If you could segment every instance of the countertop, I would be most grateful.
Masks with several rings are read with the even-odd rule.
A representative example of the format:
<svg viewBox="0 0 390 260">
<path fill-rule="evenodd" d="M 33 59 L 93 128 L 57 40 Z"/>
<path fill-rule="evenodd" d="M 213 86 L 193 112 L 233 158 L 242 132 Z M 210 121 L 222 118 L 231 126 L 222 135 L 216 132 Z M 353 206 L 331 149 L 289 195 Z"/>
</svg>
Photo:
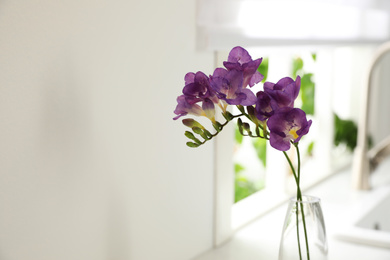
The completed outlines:
<svg viewBox="0 0 390 260">
<path fill-rule="evenodd" d="M 385 185 L 390 185 L 390 160 L 385 160 L 371 176 L 372 189 L 368 191 L 358 191 L 353 189 L 351 183 L 351 170 L 350 168 L 335 174 L 320 184 L 305 192 L 305 194 L 320 197 L 326 225 L 329 249 L 329 260 L 343 260 L 347 259 L 362 260 L 390 260 L 390 249 L 354 243 L 340 240 L 336 238 L 337 232 L 345 225 L 347 219 L 352 219 L 354 212 L 352 209 L 357 207 L 377 189 Z M 282 227 L 284 220 L 287 204 L 286 204 L 247 225 L 235 233 L 235 234 L 229 241 L 217 248 L 210 251 L 193 260 L 271 260 L 278 259 L 278 251 Z"/>
</svg>

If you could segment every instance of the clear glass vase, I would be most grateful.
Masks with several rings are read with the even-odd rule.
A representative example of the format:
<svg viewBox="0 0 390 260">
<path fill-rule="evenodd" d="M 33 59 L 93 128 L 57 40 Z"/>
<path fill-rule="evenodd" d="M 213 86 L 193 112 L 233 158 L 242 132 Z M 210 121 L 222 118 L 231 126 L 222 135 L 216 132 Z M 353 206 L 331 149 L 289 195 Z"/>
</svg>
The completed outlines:
<svg viewBox="0 0 390 260">
<path fill-rule="evenodd" d="M 290 199 L 283 228 L 279 251 L 279 260 L 285 260 L 289 259 L 298 260 L 322 260 L 327 259 L 328 253 L 328 247 L 324 219 L 319 198 L 302 195 L 302 201 L 299 201 L 295 198 Z"/>
</svg>

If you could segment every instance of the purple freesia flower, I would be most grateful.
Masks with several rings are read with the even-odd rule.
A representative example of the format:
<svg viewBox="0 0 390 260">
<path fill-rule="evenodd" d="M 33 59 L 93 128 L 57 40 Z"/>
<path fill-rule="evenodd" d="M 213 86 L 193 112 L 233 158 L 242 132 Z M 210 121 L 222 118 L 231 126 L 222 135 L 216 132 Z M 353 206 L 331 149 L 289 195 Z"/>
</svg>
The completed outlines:
<svg viewBox="0 0 390 260">
<path fill-rule="evenodd" d="M 221 68 L 216 68 L 211 78 L 210 84 L 212 88 L 216 93 L 219 99 L 224 100 L 227 104 L 234 105 L 240 105 L 247 106 L 255 104 L 256 100 L 256 97 L 252 91 L 243 87 L 243 72 L 238 70 L 228 70 Z"/>
<path fill-rule="evenodd" d="M 258 68 L 262 61 L 262 58 L 253 60 L 249 54 L 243 47 L 237 46 L 232 49 L 229 54 L 227 61 L 223 62 L 224 66 L 229 70 L 237 70 L 243 72 L 243 84 L 244 88 L 249 85 L 251 87 L 256 84 L 263 80 L 264 76 L 257 71 Z"/>
<path fill-rule="evenodd" d="M 297 144 L 303 135 L 307 134 L 312 123 L 312 120 L 307 121 L 306 117 L 306 113 L 302 110 L 298 108 L 290 108 L 286 107 L 280 109 L 273 115 L 268 119 L 267 124 L 270 131 L 270 143 L 272 147 L 278 150 L 282 151 L 286 151 L 290 149 L 290 140 Z"/>
<path fill-rule="evenodd" d="M 274 113 L 274 111 L 271 106 L 271 99 L 269 95 L 263 91 L 260 91 L 256 94 L 257 98 L 255 109 L 256 111 L 256 117 L 261 121 L 263 121 L 267 119 L 273 115 Z"/>
<path fill-rule="evenodd" d="M 298 95 L 300 90 L 300 85 L 301 81 L 299 75 L 294 82 L 293 78 L 287 77 L 280 79 L 276 84 L 269 82 L 264 82 L 264 90 L 271 98 L 271 106 L 275 111 L 279 108 L 286 107 L 294 107 L 294 102 Z"/>
<path fill-rule="evenodd" d="M 214 103 L 218 104 L 219 100 L 215 92 L 211 89 L 209 79 L 204 73 L 199 71 L 200 72 L 194 73 L 190 72 L 185 75 L 185 86 L 183 89 L 183 95 L 179 96 L 177 99 L 178 104 L 174 112 L 177 116 L 173 119 L 175 120 L 183 116 L 188 114 L 192 114 L 198 116 L 205 116 L 213 121 L 215 114 L 215 108 Z M 202 101 L 202 106 L 196 104 Z"/>
<path fill-rule="evenodd" d="M 218 103 L 218 99 L 215 94 L 215 92 L 211 89 L 209 79 L 203 72 L 198 71 L 197 73 L 193 73 L 191 72 L 186 74 L 185 77 L 185 86 L 183 89 L 183 94 L 188 97 L 191 97 L 196 98 L 202 101 L 207 98 L 213 101 L 215 102 L 213 103 Z"/>
<path fill-rule="evenodd" d="M 191 115 L 199 116 L 203 114 L 204 112 L 202 108 L 197 104 L 195 103 L 199 102 L 194 98 L 187 97 L 184 95 L 182 95 L 177 98 L 177 103 L 178 103 L 174 112 L 177 116 L 172 119 L 176 120 L 182 116 L 184 116 L 188 114 L 193 114 Z"/>
</svg>

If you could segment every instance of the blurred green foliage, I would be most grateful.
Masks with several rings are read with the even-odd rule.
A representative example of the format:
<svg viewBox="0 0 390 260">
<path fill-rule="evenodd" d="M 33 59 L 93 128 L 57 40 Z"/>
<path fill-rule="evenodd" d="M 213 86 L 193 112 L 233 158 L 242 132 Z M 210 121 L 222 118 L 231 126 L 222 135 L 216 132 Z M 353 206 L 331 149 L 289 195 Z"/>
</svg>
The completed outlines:
<svg viewBox="0 0 390 260">
<path fill-rule="evenodd" d="M 265 169 L 266 166 L 266 160 L 267 156 L 266 155 L 267 141 L 266 139 L 256 138 L 252 140 L 252 144 L 256 152 L 258 158 L 261 162 Z"/>
<path fill-rule="evenodd" d="M 315 84 L 313 78 L 313 73 L 307 73 L 304 68 L 304 61 L 299 56 L 293 60 L 292 67 L 292 74 L 295 79 L 299 74 L 301 77 L 301 87 L 300 96 L 302 103 L 301 109 L 305 111 L 309 115 L 314 115 L 315 88 Z M 335 130 L 334 139 L 334 145 L 338 146 L 341 144 L 345 144 L 348 149 L 352 152 L 356 146 L 357 138 L 357 125 L 351 120 L 345 119 L 347 120 L 342 119 L 334 112 L 334 126 Z M 315 143 L 313 142 L 309 144 L 307 151 L 308 155 L 312 155 L 313 148 Z M 311 56 L 314 61 L 316 61 L 316 54 L 312 54 Z M 369 137 L 369 143 L 371 142 Z"/>
<path fill-rule="evenodd" d="M 299 72 L 300 73 L 303 69 L 303 61 L 301 57 L 296 57 L 298 58 L 293 59 L 292 68 L 292 74 L 293 78 L 296 78 Z"/>
<path fill-rule="evenodd" d="M 258 70 L 264 77 L 262 81 L 260 82 L 264 83 L 265 82 L 267 78 L 268 72 L 269 59 L 266 57 L 264 58 L 263 58 L 262 62 L 259 67 Z"/>
<path fill-rule="evenodd" d="M 243 140 L 243 136 L 240 132 L 237 125 L 235 125 L 235 142 L 236 144 L 241 145 Z"/>
<path fill-rule="evenodd" d="M 315 142 L 313 141 L 309 143 L 307 150 L 307 155 L 309 156 L 313 156 L 313 150 Z"/>
<path fill-rule="evenodd" d="M 313 74 L 311 73 L 307 73 L 303 75 L 301 79 L 301 90 L 300 94 L 302 102 L 302 106 L 301 108 L 307 113 L 305 114 L 314 115 L 314 102 L 315 88 L 315 84 L 312 78 L 313 78 Z"/>
<path fill-rule="evenodd" d="M 243 199 L 264 188 L 264 182 L 262 181 L 256 182 L 258 183 L 249 180 L 245 175 L 241 174 L 245 167 L 239 164 L 234 164 L 235 172 L 235 203 Z"/>
<path fill-rule="evenodd" d="M 314 115 L 315 109 L 315 90 L 314 73 L 306 72 L 303 59 L 300 57 L 295 57 L 292 62 L 292 76 L 294 79 L 299 75 L 301 78 L 301 83 L 300 92 L 298 97 L 301 101 L 301 109 L 304 110 L 307 115 Z M 313 155 L 313 150 L 315 143 L 314 141 L 308 145 L 306 153 L 309 157 Z M 316 54 L 312 52 L 311 57 L 316 62 Z"/>
<path fill-rule="evenodd" d="M 299 97 L 300 97 L 302 104 L 301 109 L 305 111 L 309 115 L 314 115 L 315 85 L 313 78 L 313 73 L 305 72 L 304 67 L 304 60 L 300 57 L 296 57 L 298 58 L 293 59 L 292 66 L 292 75 L 294 79 L 300 74 L 301 80 L 301 85 Z M 316 60 L 316 54 L 312 54 L 311 56 L 314 61 Z"/>
<path fill-rule="evenodd" d="M 348 149 L 352 152 L 356 146 L 357 142 L 357 134 L 358 128 L 356 124 L 351 120 L 347 120 L 341 119 L 335 112 L 334 114 L 334 125 L 335 129 L 334 138 L 334 144 L 335 146 L 339 146 L 341 144 L 345 144 Z"/>
<path fill-rule="evenodd" d="M 255 182 L 251 180 L 246 176 L 242 172 L 246 169 L 243 165 L 239 163 L 234 163 L 235 179 L 235 203 L 243 199 L 264 188 L 264 181 Z M 259 159 L 265 168 L 266 158 L 266 140 L 259 138 L 255 138 L 251 140 L 254 148 Z M 236 125 L 235 134 L 235 139 L 236 145 L 240 146 L 243 142 L 243 138 L 250 138 L 248 137 L 243 137 L 240 133 Z"/>
</svg>

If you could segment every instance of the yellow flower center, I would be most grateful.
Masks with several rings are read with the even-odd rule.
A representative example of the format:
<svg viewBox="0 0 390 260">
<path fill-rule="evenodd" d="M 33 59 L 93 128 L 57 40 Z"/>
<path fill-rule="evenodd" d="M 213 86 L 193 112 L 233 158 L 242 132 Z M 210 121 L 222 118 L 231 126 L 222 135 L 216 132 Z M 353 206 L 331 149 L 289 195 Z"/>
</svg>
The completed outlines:
<svg viewBox="0 0 390 260">
<path fill-rule="evenodd" d="M 299 137 L 297 133 L 296 134 L 296 129 L 292 128 L 289 132 L 289 133 L 292 137 L 294 140 L 298 138 Z"/>
</svg>

